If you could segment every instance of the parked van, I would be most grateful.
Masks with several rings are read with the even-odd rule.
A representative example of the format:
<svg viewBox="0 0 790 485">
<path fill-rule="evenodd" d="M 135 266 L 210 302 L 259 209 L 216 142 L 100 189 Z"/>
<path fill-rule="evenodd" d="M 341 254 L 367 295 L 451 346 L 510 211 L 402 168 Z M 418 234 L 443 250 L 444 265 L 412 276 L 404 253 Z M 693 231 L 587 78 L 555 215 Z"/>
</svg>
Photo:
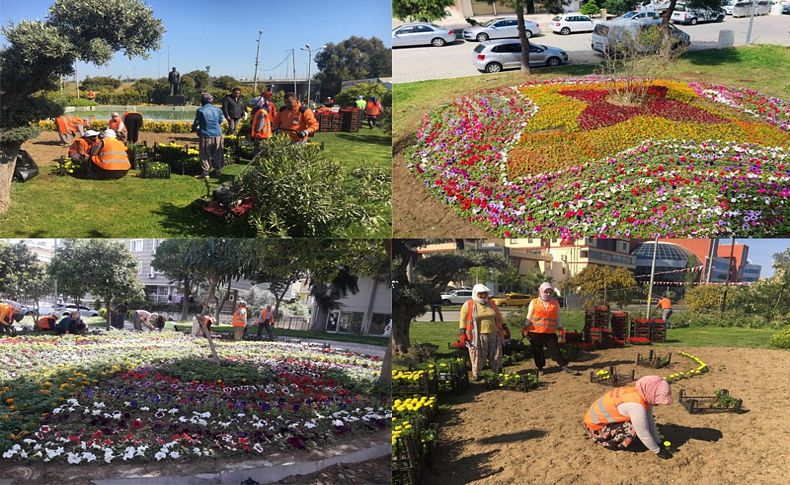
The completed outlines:
<svg viewBox="0 0 790 485">
<path fill-rule="evenodd" d="M 721 8 L 690 8 L 684 3 L 677 3 L 671 17 L 673 22 L 691 25 L 695 25 L 702 22 L 723 22 L 727 13 Z"/>
<path fill-rule="evenodd" d="M 753 2 L 749 1 L 742 1 L 737 3 L 733 7 L 733 11 L 732 16 L 736 18 L 739 17 L 745 17 L 750 16 L 750 14 Z M 754 3 L 754 16 L 769 15 L 771 8 L 771 4 L 766 0 L 760 0 Z"/>
<path fill-rule="evenodd" d="M 661 19 L 646 19 L 638 21 L 626 20 L 615 20 L 597 23 L 593 31 L 592 37 L 591 48 L 598 53 L 605 54 L 610 50 L 610 45 L 620 39 L 627 33 L 634 37 L 638 36 L 641 31 L 653 27 L 658 27 L 661 23 Z M 668 25 L 672 39 L 672 48 L 687 47 L 690 43 L 690 38 L 687 34 L 671 24 Z M 640 46 L 640 52 L 648 52 L 654 49 L 650 46 Z"/>
</svg>

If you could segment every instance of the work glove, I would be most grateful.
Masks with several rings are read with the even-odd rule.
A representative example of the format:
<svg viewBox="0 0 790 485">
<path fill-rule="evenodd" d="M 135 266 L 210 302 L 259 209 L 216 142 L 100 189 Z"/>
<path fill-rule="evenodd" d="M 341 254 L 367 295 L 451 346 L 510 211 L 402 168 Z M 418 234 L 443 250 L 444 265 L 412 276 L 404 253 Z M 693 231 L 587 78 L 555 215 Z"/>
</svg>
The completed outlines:
<svg viewBox="0 0 790 485">
<path fill-rule="evenodd" d="M 659 459 L 666 460 L 671 459 L 673 456 L 669 449 L 662 447 L 659 452 L 659 453 L 656 454 Z"/>
<path fill-rule="evenodd" d="M 307 137 L 309 133 L 307 131 L 303 130 L 297 132 L 298 135 L 303 138 Z"/>
</svg>

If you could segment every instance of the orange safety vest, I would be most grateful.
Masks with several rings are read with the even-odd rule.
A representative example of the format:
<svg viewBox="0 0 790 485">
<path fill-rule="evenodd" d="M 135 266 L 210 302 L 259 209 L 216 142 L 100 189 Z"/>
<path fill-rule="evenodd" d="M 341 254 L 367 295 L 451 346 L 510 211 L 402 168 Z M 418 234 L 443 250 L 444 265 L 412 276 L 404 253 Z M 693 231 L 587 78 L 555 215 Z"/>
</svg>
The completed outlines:
<svg viewBox="0 0 790 485">
<path fill-rule="evenodd" d="M 368 100 L 366 106 L 365 111 L 365 115 L 370 116 L 379 116 L 381 111 L 381 107 L 378 102 L 374 103 L 372 100 Z"/>
<path fill-rule="evenodd" d="M 103 170 L 116 171 L 128 171 L 131 167 L 127 154 L 127 147 L 120 141 L 113 138 L 104 138 L 101 150 L 95 155 L 91 157 L 92 163 Z"/>
<path fill-rule="evenodd" d="M 78 122 L 82 122 L 81 124 L 85 125 L 84 121 L 70 115 L 61 115 L 56 118 L 56 128 L 59 133 L 64 134 L 69 134 L 77 132 L 77 128 Z"/>
<path fill-rule="evenodd" d="M 550 334 L 555 333 L 559 320 L 559 305 L 555 300 L 551 300 L 548 308 L 544 308 L 544 304 L 540 298 L 536 298 L 532 300 L 532 318 L 528 328 L 528 332 L 539 333 L 545 333 Z"/>
<path fill-rule="evenodd" d="M 638 403 L 648 410 L 649 406 L 639 393 L 635 387 L 620 387 L 606 393 L 592 404 L 584 415 L 584 423 L 589 429 L 594 431 L 601 429 L 608 424 L 625 422 L 631 419 L 627 416 L 621 415 L 617 409 L 620 404 L 628 402 Z"/>
<path fill-rule="evenodd" d="M 117 132 L 122 122 L 120 118 L 116 121 L 111 119 L 108 123 L 108 128 L 113 130 Z"/>
<path fill-rule="evenodd" d="M 91 100 L 95 99 L 96 98 L 96 94 L 93 90 L 87 92 L 86 97 Z"/>
<path fill-rule="evenodd" d="M 272 136 L 271 115 L 266 109 L 260 108 L 255 111 L 251 125 L 251 137 L 253 140 L 258 139 L 267 139 Z M 259 131 L 255 131 L 260 121 L 261 117 L 264 117 L 262 129 Z"/>
<path fill-rule="evenodd" d="M 87 156 L 89 150 L 91 145 L 86 138 L 76 138 L 68 150 L 69 155 L 74 153 L 78 154 L 82 156 Z"/>
<path fill-rule="evenodd" d="M 4 324 L 8 324 L 12 323 L 12 320 L 15 313 L 13 306 L 9 304 L 5 303 L 0 303 L 0 323 Z"/>
<path fill-rule="evenodd" d="M 670 309 L 672 308 L 672 304 L 670 299 L 668 298 L 663 298 L 659 300 L 658 305 L 660 308 L 665 309 Z"/>
<path fill-rule="evenodd" d="M 53 317 L 49 316 L 44 316 L 39 319 L 37 323 L 37 330 L 53 330 L 57 319 Z"/>
<path fill-rule="evenodd" d="M 246 308 L 240 307 L 233 313 L 231 323 L 233 327 L 246 327 Z"/>
<path fill-rule="evenodd" d="M 275 126 L 288 131 L 287 132 L 292 141 L 300 141 L 301 137 L 296 133 L 299 131 L 306 131 L 309 133 L 314 133 L 319 130 L 319 125 L 311 109 L 297 105 L 295 109 L 289 109 L 288 106 L 281 108 L 276 118 Z"/>
<path fill-rule="evenodd" d="M 466 309 L 466 339 L 472 341 L 472 329 L 474 324 L 473 317 L 475 300 L 470 299 L 465 303 Z M 488 303 L 495 312 L 495 320 L 498 332 L 500 336 L 504 337 L 503 323 L 500 311 L 493 301 L 489 300 Z"/>
<path fill-rule="evenodd" d="M 263 308 L 261 312 L 260 319 L 262 321 L 266 321 L 268 318 L 271 324 L 273 325 L 275 321 L 274 314 L 273 308 L 271 312 L 271 316 L 269 315 L 269 311 L 267 308 Z"/>
</svg>

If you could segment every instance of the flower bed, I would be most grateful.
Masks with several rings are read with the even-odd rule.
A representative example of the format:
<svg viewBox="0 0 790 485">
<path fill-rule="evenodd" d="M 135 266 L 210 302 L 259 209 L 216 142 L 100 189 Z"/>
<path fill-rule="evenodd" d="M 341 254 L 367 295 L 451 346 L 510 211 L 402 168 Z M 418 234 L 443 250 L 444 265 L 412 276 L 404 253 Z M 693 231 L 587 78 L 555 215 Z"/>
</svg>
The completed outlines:
<svg viewBox="0 0 790 485">
<path fill-rule="evenodd" d="M 167 332 L 154 336 L 123 335 L 61 338 L 27 337 L 0 340 L 0 449 L 6 459 L 74 464 L 96 462 L 108 463 L 190 459 L 209 456 L 230 457 L 242 454 L 261 455 L 277 449 L 316 447 L 335 440 L 339 434 L 380 430 L 390 426 L 388 400 L 382 400 L 371 390 L 381 368 L 381 363 L 355 354 L 313 350 L 285 343 L 256 344 L 243 342 L 217 342 L 220 363 L 209 361 L 206 341 Z"/>
<path fill-rule="evenodd" d="M 787 103 L 749 91 L 717 89 L 715 93 L 701 84 L 659 80 L 652 83 L 642 106 L 618 105 L 599 78 L 593 77 L 531 84 L 519 88 L 488 91 L 456 100 L 427 117 L 408 156 L 411 168 L 432 192 L 471 222 L 501 236 L 571 237 L 594 234 L 611 237 L 707 237 L 730 233 L 763 237 L 787 233 L 790 222 L 787 205 L 790 194 L 790 139 Z"/>
</svg>

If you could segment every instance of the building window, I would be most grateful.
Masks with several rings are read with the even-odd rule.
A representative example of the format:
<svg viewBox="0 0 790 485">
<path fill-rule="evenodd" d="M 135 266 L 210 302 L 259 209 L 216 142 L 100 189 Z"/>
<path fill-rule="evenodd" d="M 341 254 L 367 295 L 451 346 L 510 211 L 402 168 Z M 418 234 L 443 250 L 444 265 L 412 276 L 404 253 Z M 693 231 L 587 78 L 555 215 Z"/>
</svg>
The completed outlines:
<svg viewBox="0 0 790 485">
<path fill-rule="evenodd" d="M 142 252 L 144 247 L 144 240 L 142 239 L 133 239 L 135 240 L 130 240 L 130 248 L 131 252 Z"/>
<path fill-rule="evenodd" d="M 580 253 L 580 257 L 583 258 L 587 258 L 589 257 L 589 253 L 588 250 L 581 250 Z"/>
<path fill-rule="evenodd" d="M 338 332 L 344 333 L 361 334 L 362 324 L 364 316 L 364 313 L 360 312 L 341 312 L 338 327 Z"/>
<path fill-rule="evenodd" d="M 391 315 L 387 314 L 373 313 L 370 328 L 368 334 L 371 335 L 384 335 L 385 329 L 391 318 Z"/>
<path fill-rule="evenodd" d="M 140 277 L 141 276 L 142 278 L 143 274 L 143 265 L 142 261 L 137 261 L 137 271 Z"/>
</svg>

